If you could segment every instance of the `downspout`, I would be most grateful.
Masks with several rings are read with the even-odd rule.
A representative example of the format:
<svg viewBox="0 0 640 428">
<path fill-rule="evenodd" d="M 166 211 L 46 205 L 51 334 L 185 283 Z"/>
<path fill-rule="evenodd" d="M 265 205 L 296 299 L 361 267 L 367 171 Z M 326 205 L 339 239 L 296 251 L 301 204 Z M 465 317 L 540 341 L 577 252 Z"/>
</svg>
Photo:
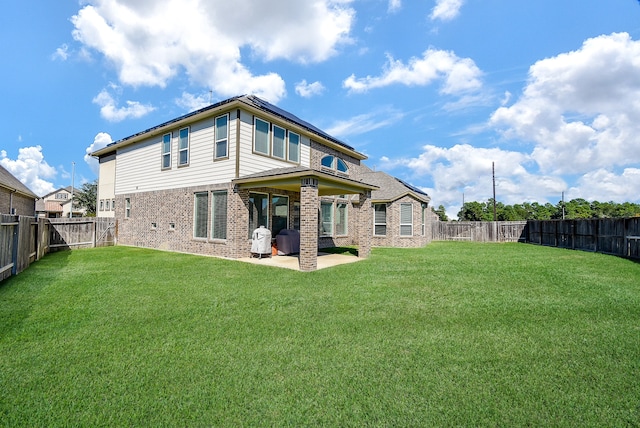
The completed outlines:
<svg viewBox="0 0 640 428">
<path fill-rule="evenodd" d="M 240 170 L 240 137 L 241 131 L 240 133 L 241 119 L 241 110 L 237 108 L 236 127 L 236 157 L 235 174 L 235 178 L 239 178 Z"/>
<path fill-rule="evenodd" d="M 13 189 L 10 193 L 9 204 L 9 214 L 12 215 L 13 215 L 14 210 L 13 205 L 13 196 L 17 191 L 17 189 Z"/>
</svg>

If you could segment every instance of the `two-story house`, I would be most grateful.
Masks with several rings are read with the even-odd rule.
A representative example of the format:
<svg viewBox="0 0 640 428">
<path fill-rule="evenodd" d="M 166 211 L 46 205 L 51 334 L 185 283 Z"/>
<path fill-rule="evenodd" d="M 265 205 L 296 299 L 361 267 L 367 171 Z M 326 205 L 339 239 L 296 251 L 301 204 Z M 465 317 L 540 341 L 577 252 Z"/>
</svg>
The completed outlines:
<svg viewBox="0 0 640 428">
<path fill-rule="evenodd" d="M 317 249 L 326 246 L 357 245 L 359 257 L 367 257 L 375 238 L 382 245 L 398 245 L 394 237 L 405 238 L 403 246 L 420 246 L 430 241 L 424 225 L 429 196 L 387 175 L 381 176 L 361 163 L 366 156 L 307 122 L 255 96 L 239 96 L 214 104 L 115 142 L 93 153 L 99 160 L 98 201 L 110 201 L 110 208 L 118 222 L 118 243 L 122 244 L 234 258 L 247 257 L 251 250 L 251 233 L 260 226 L 268 227 L 274 237 L 284 229 L 298 229 L 300 236 L 300 270 L 315 270 L 317 266 Z M 400 185 L 393 194 L 376 183 Z"/>
<path fill-rule="evenodd" d="M 36 202 L 36 212 L 38 217 L 51 218 L 66 218 L 70 216 L 73 205 L 72 217 L 83 217 L 86 213 L 86 208 L 80 207 L 72 203 L 73 196 L 78 194 L 81 190 L 71 186 L 61 188 L 57 189 L 45 195 Z"/>
</svg>

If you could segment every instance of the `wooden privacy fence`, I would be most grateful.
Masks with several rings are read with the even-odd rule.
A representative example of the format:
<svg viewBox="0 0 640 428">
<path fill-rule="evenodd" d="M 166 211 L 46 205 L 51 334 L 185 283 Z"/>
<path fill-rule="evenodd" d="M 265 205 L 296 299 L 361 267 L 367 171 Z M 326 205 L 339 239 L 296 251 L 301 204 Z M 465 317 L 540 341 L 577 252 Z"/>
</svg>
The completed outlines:
<svg viewBox="0 0 640 428">
<path fill-rule="evenodd" d="M 529 231 L 528 242 L 534 244 L 602 253 L 637 259 L 640 259 L 640 216 L 630 218 L 596 219 L 560 220 L 529 221 Z"/>
<path fill-rule="evenodd" d="M 436 241 L 459 240 L 482 242 L 526 242 L 527 221 L 507 222 L 446 222 L 436 221 L 432 229 L 433 233 L 432 240 Z"/>
<path fill-rule="evenodd" d="M 45 255 L 47 251 L 49 232 L 49 225 L 46 219 L 37 219 L 32 217 L 14 216 L 1 214 L 0 217 L 0 281 L 10 276 L 18 273 L 27 268 L 29 264 L 39 259 Z"/>
<path fill-rule="evenodd" d="M 22 216 L 0 215 L 0 281 L 24 271 L 30 264 L 44 256 L 47 252 L 66 249 L 115 245 L 115 220 L 108 218 L 73 218 L 47 219 Z"/>
</svg>

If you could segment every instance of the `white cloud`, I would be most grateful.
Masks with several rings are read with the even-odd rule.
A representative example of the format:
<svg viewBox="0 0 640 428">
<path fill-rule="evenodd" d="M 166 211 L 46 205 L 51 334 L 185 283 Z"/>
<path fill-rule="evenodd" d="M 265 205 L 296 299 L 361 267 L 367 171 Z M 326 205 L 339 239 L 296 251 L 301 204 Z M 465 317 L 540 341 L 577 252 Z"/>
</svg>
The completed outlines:
<svg viewBox="0 0 640 428">
<path fill-rule="evenodd" d="M 435 5 L 430 16 L 431 20 L 435 20 L 448 21 L 452 20 L 458 16 L 461 8 L 465 0 L 437 0 Z"/>
<path fill-rule="evenodd" d="M 296 84 L 295 89 L 296 93 L 300 96 L 306 98 L 310 98 L 313 96 L 320 95 L 325 89 L 321 82 L 317 81 L 312 83 L 307 83 L 306 79 Z"/>
<path fill-rule="evenodd" d="M 54 178 L 57 173 L 56 169 L 48 164 L 44 159 L 41 146 L 38 145 L 29 147 L 19 148 L 18 157 L 16 160 L 9 159 L 5 150 L 0 151 L 0 164 L 10 172 L 37 195 L 42 196 L 55 190 L 53 183 L 47 180 Z"/>
<path fill-rule="evenodd" d="M 465 143 L 448 148 L 437 147 L 433 145 L 424 146 L 423 151 L 418 157 L 392 160 L 387 158 L 381 158 L 380 168 L 387 170 L 400 169 L 409 170 L 411 176 L 431 176 L 433 180 L 433 188 L 427 189 L 435 205 L 444 205 L 449 216 L 453 218 L 462 206 L 463 193 L 466 201 L 486 201 L 493 196 L 492 164 L 495 164 L 496 188 L 496 198 L 503 203 L 512 204 L 528 201 L 536 201 L 544 203 L 549 194 L 560 194 L 566 187 L 564 180 L 556 177 L 532 174 L 528 172 L 526 167 L 531 163 L 530 157 L 524 153 L 494 148 L 477 148 Z"/>
<path fill-rule="evenodd" d="M 176 104 L 180 107 L 190 112 L 198 110 L 207 106 L 211 104 L 211 95 L 209 94 L 196 96 L 196 95 L 185 92 L 183 92 L 181 97 L 175 100 Z"/>
<path fill-rule="evenodd" d="M 74 38 L 83 45 L 104 55 L 116 69 L 121 83 L 134 86 L 146 85 L 163 87 L 183 70 L 195 84 L 211 88 L 220 96 L 231 96 L 250 92 L 276 103 L 286 94 L 284 80 L 276 73 L 254 75 L 242 62 L 241 49 L 248 48 L 256 57 L 265 61 L 282 59 L 304 63 L 321 62 L 334 55 L 340 45 L 351 42 L 349 35 L 355 16 L 349 0 L 320 0 L 312 2 L 301 2 L 297 0 L 279 0 L 267 2 L 252 0 L 223 1 L 185 0 L 97 0 L 83 7 L 72 19 Z"/>
<path fill-rule="evenodd" d="M 58 48 L 56 50 L 52 57 L 53 60 L 59 59 L 63 61 L 67 60 L 67 59 L 69 55 L 69 47 L 67 44 L 63 44 Z"/>
<path fill-rule="evenodd" d="M 394 109 L 386 108 L 374 112 L 358 115 L 343 121 L 339 121 L 329 126 L 324 130 L 330 135 L 342 138 L 353 135 L 358 135 L 373 131 L 377 129 L 395 125 L 403 117 L 403 113 Z"/>
<path fill-rule="evenodd" d="M 388 56 L 388 60 L 380 76 L 359 78 L 352 75 L 343 82 L 343 86 L 351 92 L 366 92 L 372 89 L 385 87 L 395 84 L 400 84 L 408 86 L 426 86 L 439 79 L 443 81 L 440 92 L 447 95 L 458 94 L 480 89 L 482 85 L 480 78 L 482 73 L 473 60 L 466 58 L 459 58 L 453 52 L 431 49 L 427 49 L 421 58 L 412 57 L 406 65 L 400 61 Z"/>
<path fill-rule="evenodd" d="M 112 138 L 108 133 L 100 132 L 94 138 L 94 142 L 89 146 L 85 150 L 85 154 L 84 159 L 91 169 L 93 173 L 97 176 L 99 175 L 99 164 L 97 159 L 91 156 L 91 152 L 92 153 L 100 149 L 105 147 L 109 144 L 113 142 Z"/>
<path fill-rule="evenodd" d="M 495 111 L 489 123 L 499 129 L 505 138 L 529 141 L 535 145 L 531 155 L 543 172 L 561 174 L 581 174 L 602 168 L 606 169 L 640 163 L 640 71 L 640 42 L 632 40 L 627 33 L 600 36 L 587 40 L 579 50 L 539 61 L 530 68 L 529 80 L 521 98 L 510 107 L 502 107 Z"/>
<path fill-rule="evenodd" d="M 391 14 L 392 13 L 396 12 L 401 9 L 402 5 L 402 0 L 389 0 L 388 6 L 388 10 Z"/>
<path fill-rule="evenodd" d="M 567 193 L 571 199 L 582 198 L 590 201 L 597 200 L 601 202 L 614 201 L 638 201 L 638 189 L 640 189 L 640 168 L 625 168 L 621 174 L 615 174 L 614 172 L 604 169 L 598 169 L 583 175 L 578 182 L 576 186 L 571 188 Z"/>
<path fill-rule="evenodd" d="M 103 89 L 92 101 L 100 107 L 100 113 L 103 118 L 111 122 L 118 122 L 130 118 L 139 118 L 156 109 L 152 106 L 148 105 L 144 105 L 136 101 L 125 101 L 126 107 L 118 107 L 117 102 L 107 89 Z M 112 89 L 117 89 L 116 87 L 112 86 Z"/>
</svg>

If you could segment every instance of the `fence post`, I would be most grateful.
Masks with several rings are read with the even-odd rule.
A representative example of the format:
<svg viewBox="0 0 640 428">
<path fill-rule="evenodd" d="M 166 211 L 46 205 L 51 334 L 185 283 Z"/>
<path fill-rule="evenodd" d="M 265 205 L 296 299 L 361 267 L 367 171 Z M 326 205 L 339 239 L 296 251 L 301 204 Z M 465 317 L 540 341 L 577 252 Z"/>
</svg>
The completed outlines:
<svg viewBox="0 0 640 428">
<path fill-rule="evenodd" d="M 19 233 L 20 223 L 18 219 L 13 227 L 13 238 L 12 257 L 12 261 L 13 265 L 11 271 L 11 275 L 16 275 L 18 266 L 18 257 L 19 253 L 18 249 L 19 245 Z"/>
</svg>

